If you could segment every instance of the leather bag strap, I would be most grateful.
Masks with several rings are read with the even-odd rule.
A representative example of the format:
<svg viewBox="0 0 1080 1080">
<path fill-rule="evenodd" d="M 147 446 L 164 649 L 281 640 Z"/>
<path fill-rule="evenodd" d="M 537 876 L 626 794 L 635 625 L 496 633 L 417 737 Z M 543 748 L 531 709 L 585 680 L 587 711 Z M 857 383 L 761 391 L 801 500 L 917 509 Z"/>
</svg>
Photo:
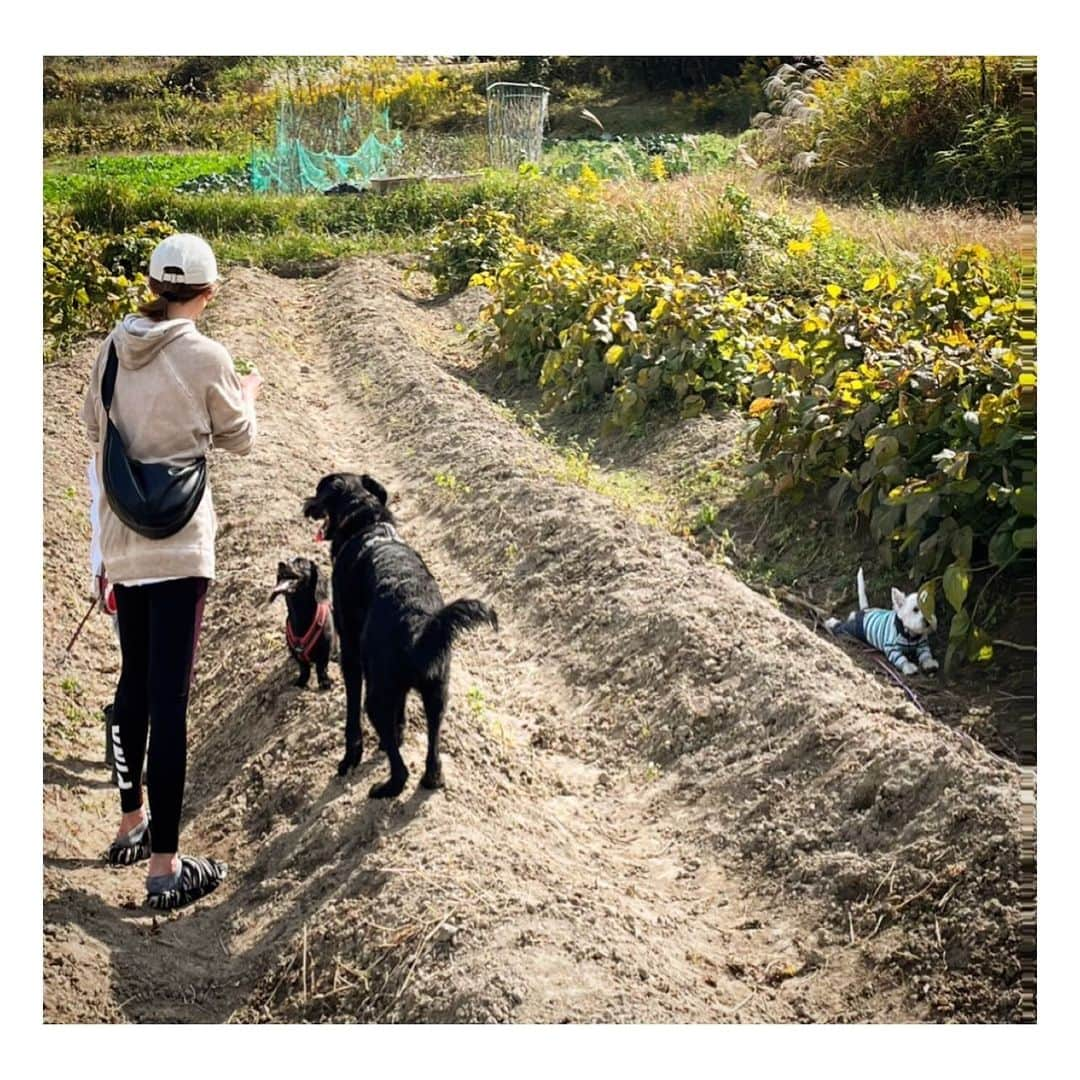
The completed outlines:
<svg viewBox="0 0 1080 1080">
<path fill-rule="evenodd" d="M 118 357 L 114 343 L 110 339 L 109 348 L 109 353 L 102 379 L 101 390 L 101 398 L 103 406 L 108 417 L 113 395 L 118 367 Z"/>
</svg>

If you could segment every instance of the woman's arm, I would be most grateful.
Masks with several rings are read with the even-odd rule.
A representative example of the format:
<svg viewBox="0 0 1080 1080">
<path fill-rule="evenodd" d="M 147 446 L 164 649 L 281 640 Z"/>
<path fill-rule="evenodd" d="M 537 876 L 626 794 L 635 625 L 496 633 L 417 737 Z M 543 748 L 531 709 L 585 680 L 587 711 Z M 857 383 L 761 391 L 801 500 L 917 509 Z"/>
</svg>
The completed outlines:
<svg viewBox="0 0 1080 1080">
<path fill-rule="evenodd" d="M 257 387 L 251 388 L 251 375 L 242 380 L 237 374 L 228 353 L 223 348 L 224 358 L 219 377 L 207 388 L 207 404 L 211 422 L 214 447 L 242 455 L 249 452 L 255 440 L 257 429 L 254 403 Z"/>
</svg>

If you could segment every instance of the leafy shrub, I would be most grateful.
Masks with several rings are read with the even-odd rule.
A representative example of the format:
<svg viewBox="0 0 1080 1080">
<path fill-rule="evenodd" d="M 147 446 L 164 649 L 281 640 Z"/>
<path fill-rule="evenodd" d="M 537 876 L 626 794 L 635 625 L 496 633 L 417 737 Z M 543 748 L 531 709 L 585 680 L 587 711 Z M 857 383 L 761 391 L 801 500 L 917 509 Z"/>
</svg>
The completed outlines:
<svg viewBox="0 0 1080 1080">
<path fill-rule="evenodd" d="M 225 71 L 244 62 L 248 58 L 224 56 L 189 56 L 174 65 L 165 76 L 164 83 L 168 88 L 193 96 L 209 97 L 213 93 L 218 76 Z"/>
<path fill-rule="evenodd" d="M 1033 555 L 1035 539 L 1034 373 L 1021 370 L 1017 297 L 1002 295 L 993 278 L 985 248 L 961 248 L 950 264 L 900 280 L 891 271 L 871 275 L 854 297 L 833 285 L 777 329 L 773 358 L 757 366 L 749 412 L 757 424 L 751 441 L 761 460 L 754 470 L 769 480 L 775 494 L 826 490 L 833 508 L 852 507 L 866 523 L 887 564 L 902 560 L 921 580 L 941 579 L 954 614 L 948 659 L 963 648 L 970 659 L 987 659 L 993 650 L 985 634 L 974 626 L 965 603 L 975 562 L 1002 569 Z"/>
<path fill-rule="evenodd" d="M 51 355 L 75 337 L 107 330 L 123 315 L 135 309 L 146 293 L 146 278 L 143 271 L 154 247 L 161 239 L 175 231 L 169 224 L 150 220 L 124 235 L 99 235 L 83 230 L 71 216 L 46 208 L 43 229 L 43 303 L 47 355 Z"/>
<path fill-rule="evenodd" d="M 433 275 L 437 288 L 441 291 L 458 291 L 466 287 L 473 276 L 492 271 L 510 255 L 516 237 L 513 227 L 513 219 L 510 214 L 481 205 L 471 209 L 461 217 L 438 227 L 422 261 L 425 269 Z"/>
<path fill-rule="evenodd" d="M 538 378 L 548 406 L 578 406 L 603 399 L 609 403 L 609 424 L 620 428 L 634 425 L 651 407 L 676 405 L 684 416 L 700 414 L 708 401 L 737 401 L 743 372 L 732 360 L 729 336 L 744 320 L 745 294 L 729 289 L 734 279 L 703 275 L 668 262 L 638 262 L 622 271 L 585 262 L 568 253 L 553 253 L 519 239 L 512 257 L 496 272 L 477 279 L 492 290 L 494 300 L 483 312 L 481 336 L 486 351 Z"/>
<path fill-rule="evenodd" d="M 970 585 L 979 572 L 1017 571 L 1035 557 L 1034 373 L 1021 369 L 1017 295 L 1003 290 L 987 252 L 979 246 L 960 250 L 949 264 L 899 275 L 889 266 L 873 273 L 852 291 L 832 282 L 808 298 L 747 294 L 733 275 L 701 274 L 673 263 L 638 262 L 619 272 L 518 239 L 503 266 L 476 279 L 493 292 L 478 331 L 487 353 L 538 379 L 547 407 L 607 406 L 606 426 L 631 427 L 656 408 L 674 408 L 691 417 L 714 405 L 740 405 L 753 423 L 751 444 L 759 459 L 749 470 L 776 497 L 825 496 L 837 514 L 864 521 L 888 565 L 903 566 L 923 582 L 922 599 L 932 612 L 938 584 L 953 612 L 946 659 L 989 660 L 993 644 L 977 622 L 978 604 Z"/>
<path fill-rule="evenodd" d="M 779 65 L 779 59 L 746 58 L 737 75 L 725 75 L 716 83 L 704 89 L 683 94 L 677 92 L 674 99 L 679 102 L 684 95 L 690 105 L 695 122 L 711 127 L 720 126 L 740 132 L 746 130 L 753 116 L 767 108 L 767 101 L 763 87 L 765 80 Z"/>
<path fill-rule="evenodd" d="M 937 188 L 950 191 L 954 199 L 981 199 L 995 202 L 1019 204 L 1026 185 L 1034 192 L 1035 177 L 1024 152 L 1023 139 L 1023 119 L 1018 115 L 1005 113 L 984 107 L 967 119 L 960 131 L 954 147 L 936 152 L 928 174 Z"/>
</svg>

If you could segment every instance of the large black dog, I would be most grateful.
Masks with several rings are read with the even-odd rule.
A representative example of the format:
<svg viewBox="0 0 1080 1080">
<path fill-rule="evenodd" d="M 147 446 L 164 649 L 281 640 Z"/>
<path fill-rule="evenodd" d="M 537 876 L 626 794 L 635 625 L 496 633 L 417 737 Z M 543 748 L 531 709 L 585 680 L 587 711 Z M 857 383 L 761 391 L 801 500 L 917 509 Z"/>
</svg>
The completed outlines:
<svg viewBox="0 0 1080 1080">
<path fill-rule="evenodd" d="M 370 789 L 371 798 L 395 797 L 402 791 L 409 772 L 399 752 L 404 733 L 406 696 L 413 688 L 421 694 L 426 715 L 428 735 L 426 767 L 420 784 L 431 790 L 443 785 L 438 736 L 449 692 L 451 642 L 459 632 L 485 622 L 497 629 L 496 611 L 476 599 L 459 599 L 445 606 L 437 584 L 420 556 L 397 537 L 385 489 L 369 475 L 337 473 L 324 476 L 303 508 L 305 516 L 323 522 L 322 535 L 331 545 L 334 626 L 339 638 L 341 667 L 346 690 L 345 755 L 337 770 L 344 777 L 362 758 L 362 734 L 359 715 L 362 689 L 366 683 L 365 710 L 390 760 L 391 779 Z"/>
</svg>

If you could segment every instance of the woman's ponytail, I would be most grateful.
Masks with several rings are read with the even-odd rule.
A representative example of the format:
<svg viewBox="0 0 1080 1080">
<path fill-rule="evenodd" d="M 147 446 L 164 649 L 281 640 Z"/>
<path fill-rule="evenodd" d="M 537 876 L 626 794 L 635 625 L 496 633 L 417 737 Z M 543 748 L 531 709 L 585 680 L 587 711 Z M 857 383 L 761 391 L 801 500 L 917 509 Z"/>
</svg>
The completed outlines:
<svg viewBox="0 0 1080 1080">
<path fill-rule="evenodd" d="M 205 285 L 190 285 L 175 283 L 164 283 L 152 277 L 148 280 L 150 291 L 154 294 L 154 298 L 140 305 L 138 309 L 139 313 L 155 322 L 164 320 L 167 316 L 169 303 L 184 303 L 208 291 L 213 286 Z"/>
</svg>

